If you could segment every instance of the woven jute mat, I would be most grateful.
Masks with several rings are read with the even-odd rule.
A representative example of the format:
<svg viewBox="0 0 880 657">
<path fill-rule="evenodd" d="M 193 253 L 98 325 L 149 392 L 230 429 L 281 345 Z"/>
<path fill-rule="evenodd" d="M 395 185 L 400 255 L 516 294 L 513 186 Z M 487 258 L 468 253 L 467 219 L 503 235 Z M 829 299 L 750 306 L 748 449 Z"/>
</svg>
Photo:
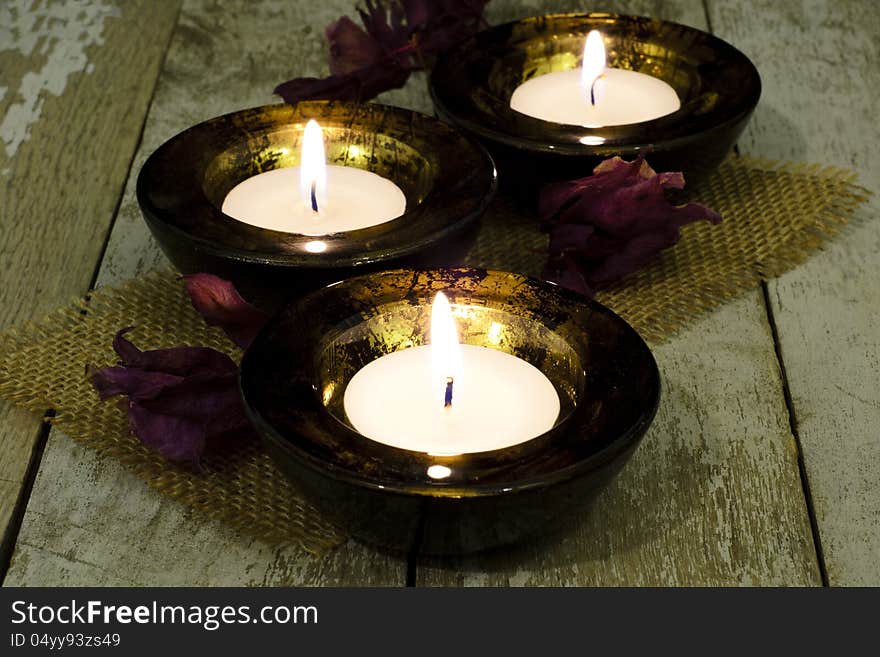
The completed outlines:
<svg viewBox="0 0 880 657">
<path fill-rule="evenodd" d="M 0 335 L 0 396 L 38 413 L 55 410 L 51 422 L 71 438 L 125 464 L 151 487 L 241 531 L 273 544 L 294 543 L 313 553 L 323 553 L 346 539 L 344 532 L 324 519 L 303 497 L 295 485 L 283 476 L 257 441 L 206 453 L 202 474 L 173 465 L 130 435 L 123 404 L 101 401 L 86 378 L 86 364 L 102 366 L 116 362 L 110 341 L 122 327 L 136 326 L 130 337 L 143 350 L 190 344 L 209 346 L 240 359 L 240 351 L 217 329 L 208 328 L 190 304 L 178 275 L 172 272 L 151 273 L 114 288 L 104 288 L 38 321 Z M 703 222 L 685 227 L 680 243 L 645 268 L 597 295 L 597 299 L 625 317 L 647 340 L 658 343 L 709 310 L 799 263 L 843 226 L 868 193 L 853 184 L 855 174 L 843 170 L 736 158 L 728 161 L 689 194 L 722 214 L 724 221 L 716 227 Z M 538 275 L 546 257 L 547 236 L 539 232 L 536 218 L 500 200 L 488 211 L 466 264 Z"/>
</svg>

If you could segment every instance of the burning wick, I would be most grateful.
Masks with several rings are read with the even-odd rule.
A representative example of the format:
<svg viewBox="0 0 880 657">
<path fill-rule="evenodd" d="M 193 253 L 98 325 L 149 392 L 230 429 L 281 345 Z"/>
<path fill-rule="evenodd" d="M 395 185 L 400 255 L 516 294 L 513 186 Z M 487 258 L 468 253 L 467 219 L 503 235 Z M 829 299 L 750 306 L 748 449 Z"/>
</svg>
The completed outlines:
<svg viewBox="0 0 880 657">
<path fill-rule="evenodd" d="M 595 79 L 590 86 L 590 101 L 592 106 L 596 107 L 595 92 L 595 87 L 598 80 L 604 77 L 604 73 Z"/>
<path fill-rule="evenodd" d="M 460 349 L 458 341 L 457 331 L 448 299 L 442 292 L 436 292 L 431 311 L 430 338 L 433 381 L 432 387 L 439 401 L 440 386 L 445 379 L 444 404 L 444 410 L 452 407 L 454 378 L 458 377 L 460 370 Z"/>
<path fill-rule="evenodd" d="M 317 181 L 313 180 L 311 183 L 310 192 L 311 207 L 314 213 L 318 213 L 318 205 L 316 191 Z"/>
</svg>

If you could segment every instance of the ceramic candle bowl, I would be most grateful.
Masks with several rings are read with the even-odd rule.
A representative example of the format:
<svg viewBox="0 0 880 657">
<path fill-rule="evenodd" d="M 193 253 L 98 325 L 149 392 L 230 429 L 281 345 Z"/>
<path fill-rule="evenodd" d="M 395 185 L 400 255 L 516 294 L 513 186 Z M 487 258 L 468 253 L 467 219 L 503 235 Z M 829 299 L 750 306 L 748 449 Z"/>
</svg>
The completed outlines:
<svg viewBox="0 0 880 657">
<path fill-rule="evenodd" d="M 314 288 L 388 262 L 455 263 L 476 221 L 495 193 L 496 177 L 492 160 L 477 143 L 441 121 L 408 110 L 373 104 L 363 105 L 340 102 L 304 102 L 294 106 L 281 104 L 248 109 L 209 120 L 174 136 L 149 157 L 138 176 L 137 198 L 147 223 L 169 259 L 184 273 L 204 271 L 230 278 L 250 293 L 281 289 L 295 293 Z M 307 120 L 316 119 L 324 131 L 327 163 L 370 170 L 394 182 L 406 194 L 407 211 L 397 219 L 364 229 L 317 237 L 264 229 L 236 220 L 220 211 L 226 194 L 241 181 L 268 170 L 299 164 L 301 138 Z"/>
<path fill-rule="evenodd" d="M 595 13 L 551 15 L 529 18 L 483 31 L 466 40 L 440 58 L 431 74 L 430 89 L 438 115 L 480 139 L 490 150 L 498 166 L 502 185 L 535 193 L 545 182 L 586 176 L 602 160 L 617 154 L 628 159 L 646 151 L 649 163 L 658 171 L 684 171 L 686 175 L 700 174 L 716 166 L 731 149 L 759 100 L 761 85 L 757 70 L 748 58 L 730 44 L 696 29 L 658 19 Z M 638 71 L 663 80 L 675 90 L 682 104 L 678 112 L 637 124 L 592 128 L 547 122 L 512 110 L 509 105 L 512 92 L 522 83 L 536 76 L 580 67 L 586 35 L 594 28 L 603 34 L 609 67 Z"/>
<path fill-rule="evenodd" d="M 282 308 L 243 356 L 240 384 L 248 414 L 279 465 L 317 506 L 363 540 L 392 549 L 437 554 L 477 551 L 546 532 L 588 503 L 629 458 L 654 417 L 660 394 L 659 374 L 652 353 L 634 330 L 607 308 L 558 287 L 517 274 L 473 269 L 389 270 L 351 279 L 312 293 Z M 438 290 L 450 297 L 461 342 L 506 351 L 534 365 L 553 383 L 561 402 L 561 414 L 552 430 L 514 447 L 454 456 L 437 456 L 391 447 L 357 434 L 345 415 L 343 400 L 348 382 L 360 368 L 386 354 L 426 343 L 431 303 Z M 375 408 L 376 413 L 395 413 L 395 407 Z"/>
</svg>

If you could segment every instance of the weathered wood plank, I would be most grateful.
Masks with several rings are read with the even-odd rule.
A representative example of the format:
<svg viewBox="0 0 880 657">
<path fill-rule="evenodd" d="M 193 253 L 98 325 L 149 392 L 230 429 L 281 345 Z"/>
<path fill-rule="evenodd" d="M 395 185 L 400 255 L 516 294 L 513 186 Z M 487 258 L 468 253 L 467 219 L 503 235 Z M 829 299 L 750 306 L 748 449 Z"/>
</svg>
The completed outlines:
<svg viewBox="0 0 880 657">
<path fill-rule="evenodd" d="M 859 217 L 854 227 L 802 266 L 767 285 L 791 392 L 794 412 L 830 583 L 841 585 L 880 585 L 880 447 L 877 428 L 880 424 L 880 333 L 880 203 L 875 196 Z M 712 24 L 720 36 L 736 44 L 756 62 L 764 82 L 764 97 L 740 145 L 743 153 L 845 166 L 859 172 L 861 184 L 880 192 L 880 132 L 875 111 L 880 85 L 880 6 L 870 1 L 782 3 L 778 2 L 710 2 Z"/>
<path fill-rule="evenodd" d="M 417 571 L 419 585 L 663 585 L 818 584 L 820 580 L 798 472 L 795 445 L 788 426 L 780 379 L 761 292 L 756 291 L 706 317 L 655 352 L 663 379 L 663 398 L 658 417 L 632 461 L 589 512 L 573 519 L 565 536 L 524 546 L 516 551 L 456 560 L 424 560 Z M 670 3 L 619 2 L 595 9 L 656 15 L 706 29 L 701 2 Z"/>
<path fill-rule="evenodd" d="M 783 412 L 779 375 L 772 360 L 773 351 L 762 298 L 753 293 L 699 321 L 674 340 L 654 350 L 663 380 L 663 397 L 657 419 L 633 459 L 587 514 L 572 518 L 570 530 L 554 541 L 531 544 L 515 552 L 450 561 L 423 561 L 418 570 L 420 585 L 799 585 L 820 583 L 797 471 L 796 449 Z"/>
<path fill-rule="evenodd" d="M 0 330 L 36 317 L 88 290 L 123 186 L 178 8 L 178 2 L 153 3 L 146 0 L 124 3 L 109 0 L 91 3 L 8 1 L 0 6 L 0 204 Z M 8 529 L 25 477 L 40 423 L 33 415 L 0 401 L 0 536 L 16 528 Z"/>
<path fill-rule="evenodd" d="M 277 549 L 239 534 L 220 523 L 209 521 L 186 507 L 151 490 L 113 460 L 99 461 L 91 451 L 53 430 L 27 512 L 6 584 L 35 586 L 126 585 L 134 586 L 227 585 L 310 585 L 403 584 L 404 565 L 373 554 L 355 544 L 344 545 L 323 559 L 311 557 L 294 548 Z"/>
<path fill-rule="evenodd" d="M 629 468 L 589 514 L 557 545 L 529 546 L 506 555 L 423 565 L 419 572 L 421 583 L 816 583 L 818 577 L 773 350 L 759 291 L 707 318 L 658 352 L 667 392 L 657 423 Z M 323 560 L 311 559 L 295 550 L 269 550 L 156 496 L 113 463 L 102 463 L 64 437 L 52 433 L 7 582 L 23 584 L 140 583 L 401 583 L 403 563 L 351 545 Z M 160 83 L 137 162 L 171 134 L 209 116 L 270 100 L 271 85 L 290 75 L 324 70 L 322 45 L 313 36 L 298 42 L 286 68 L 273 58 L 287 34 L 296 36 L 297 25 L 314 31 L 351 7 L 335 0 L 317 7 L 318 15 L 306 19 L 286 3 L 223 6 L 223 17 L 208 4 L 187 3 Z M 163 262 L 139 217 L 130 181 L 101 276 L 103 283 L 127 278 Z M 696 1 L 669 3 L 632 1 L 594 7 L 664 16 L 704 26 L 701 3 Z M 547 10 L 552 3 L 521 2 L 492 6 L 492 22 Z M 427 109 L 424 87 L 416 79 L 406 89 L 388 93 L 384 99 Z M 205 73 L 204 61 L 210 61 L 222 83 Z M 553 10 L 581 8 L 573 3 L 553 3 Z"/>
<path fill-rule="evenodd" d="M 6 583 L 22 585 L 148 584 L 201 585 L 365 585 L 404 584 L 406 561 L 385 556 L 351 543 L 320 559 L 295 548 L 272 548 L 194 513 L 153 491 L 113 461 L 103 461 L 53 429 L 35 484 Z M 326 51 L 320 35 L 324 25 L 352 8 L 347 0 L 335 0 L 316 6 L 284 0 L 223 2 L 185 1 L 164 65 L 121 206 L 98 279 L 102 286 L 168 265 L 143 222 L 134 195 L 135 180 L 143 160 L 168 137 L 199 121 L 241 108 L 279 101 L 271 92 L 277 83 L 298 74 L 321 74 L 326 71 Z"/>
</svg>

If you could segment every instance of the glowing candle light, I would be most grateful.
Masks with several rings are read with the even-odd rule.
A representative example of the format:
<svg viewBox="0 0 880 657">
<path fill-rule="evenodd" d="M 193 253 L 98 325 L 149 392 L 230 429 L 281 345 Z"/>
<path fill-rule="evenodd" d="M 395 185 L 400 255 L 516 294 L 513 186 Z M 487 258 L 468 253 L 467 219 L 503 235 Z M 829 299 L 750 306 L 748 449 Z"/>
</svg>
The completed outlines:
<svg viewBox="0 0 880 657">
<path fill-rule="evenodd" d="M 559 396 L 549 379 L 530 363 L 499 350 L 460 343 L 451 307 L 445 295 L 438 293 L 432 308 L 430 344 L 394 352 L 371 362 L 355 374 L 344 393 L 344 407 L 350 423 L 364 436 L 391 446 L 443 456 L 500 449 L 530 440 L 552 428 L 560 412 Z M 503 330 L 497 323 L 489 329 L 489 338 Z"/>
<path fill-rule="evenodd" d="M 596 106 L 596 85 L 606 68 L 606 55 L 603 41 L 598 31 L 594 30 L 588 34 L 585 44 L 581 72 L 581 85 L 583 90 L 588 90 L 591 105 Z"/>
<path fill-rule="evenodd" d="M 311 119 L 304 129 L 299 166 L 270 170 L 247 179 L 236 186 L 225 197 L 222 207 L 223 212 L 239 221 L 263 228 L 312 236 L 319 236 L 365 228 L 387 222 L 403 214 L 406 208 L 406 199 L 399 187 L 389 180 L 369 171 L 353 167 L 326 165 L 323 135 L 320 126 Z M 309 253 L 319 253 L 324 250 L 306 247 Z M 310 241 L 309 245 L 324 244 Z"/>
<path fill-rule="evenodd" d="M 316 121 L 310 119 L 305 128 L 302 143 L 300 173 L 300 197 L 307 209 L 317 214 L 320 207 L 326 207 L 326 200 L 327 171 L 322 130 Z"/>
<path fill-rule="evenodd" d="M 546 121 L 595 128 L 644 122 L 675 112 L 680 108 L 680 100 L 672 87 L 662 80 L 638 72 L 607 67 L 605 48 L 600 32 L 593 30 L 587 35 L 582 66 L 577 69 L 541 75 L 526 81 L 515 90 L 510 101 L 510 107 L 514 110 Z"/>
</svg>

